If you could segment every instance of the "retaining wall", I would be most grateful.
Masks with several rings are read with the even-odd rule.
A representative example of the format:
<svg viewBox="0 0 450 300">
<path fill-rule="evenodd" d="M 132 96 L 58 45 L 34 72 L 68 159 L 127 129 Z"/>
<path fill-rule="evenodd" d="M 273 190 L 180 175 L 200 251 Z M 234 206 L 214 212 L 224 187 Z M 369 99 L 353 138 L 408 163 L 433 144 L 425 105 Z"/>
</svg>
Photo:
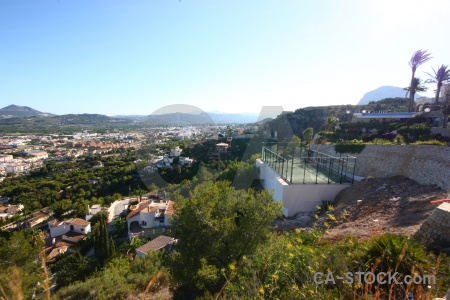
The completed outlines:
<svg viewBox="0 0 450 300">
<path fill-rule="evenodd" d="M 450 193 L 450 147 L 427 145 L 366 145 L 363 151 L 358 154 L 341 154 L 356 156 L 356 164 L 355 175 L 363 177 L 373 176 L 374 177 L 389 177 L 397 175 L 402 175 L 414 180 L 418 183 L 428 185 L 435 184 Z M 312 145 L 311 149 L 326 152 L 324 153 L 340 156 L 334 152 L 334 145 Z"/>
<path fill-rule="evenodd" d="M 414 235 L 414 236 L 419 242 L 431 247 L 450 247 L 450 203 L 443 203 L 436 208 L 433 212 Z"/>
</svg>

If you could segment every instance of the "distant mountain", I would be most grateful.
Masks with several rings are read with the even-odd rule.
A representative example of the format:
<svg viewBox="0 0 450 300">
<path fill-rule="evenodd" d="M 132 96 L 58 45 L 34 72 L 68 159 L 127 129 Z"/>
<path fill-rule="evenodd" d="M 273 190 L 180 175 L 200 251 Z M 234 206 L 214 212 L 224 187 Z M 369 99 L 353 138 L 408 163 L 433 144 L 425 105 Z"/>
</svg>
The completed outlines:
<svg viewBox="0 0 450 300">
<path fill-rule="evenodd" d="M 34 109 L 27 106 L 10 105 L 0 109 L 0 118 L 8 118 L 21 117 L 42 116 L 55 116 L 52 114 L 48 113 L 44 113 Z"/>
<path fill-rule="evenodd" d="M 368 92 L 364 94 L 364 95 L 359 101 L 357 105 L 363 105 L 367 104 L 372 101 L 376 101 L 387 98 L 405 98 L 406 92 L 403 88 L 391 86 L 383 86 Z M 416 93 L 415 98 L 416 99 L 420 97 L 420 95 Z"/>
<path fill-rule="evenodd" d="M 168 125 L 178 125 L 201 124 L 211 124 L 215 122 L 212 119 L 208 114 L 203 112 L 194 114 L 188 113 L 183 113 L 178 112 L 174 113 L 170 113 L 155 115 L 149 115 L 144 118 L 140 119 L 140 121 L 149 123 L 153 124 Z"/>
<path fill-rule="evenodd" d="M 264 124 L 268 122 L 270 122 L 275 119 L 271 118 L 266 118 L 264 119 L 263 119 L 257 122 L 257 123 Z"/>
<path fill-rule="evenodd" d="M 259 115 L 258 114 L 248 113 L 239 113 L 233 114 L 217 112 L 208 112 L 208 115 L 212 118 L 215 123 L 223 124 L 234 123 L 253 123 L 257 121 Z"/>
<path fill-rule="evenodd" d="M 116 124 L 130 124 L 134 121 L 127 119 L 122 119 L 109 117 L 104 115 L 96 114 L 69 114 L 67 115 L 61 115 L 49 117 L 40 115 L 39 116 L 21 117 L 16 117 L 0 118 L 0 126 L 7 126 L 9 127 L 14 126 L 18 126 L 18 128 L 25 127 L 47 126 L 86 125 L 93 125 Z"/>
<path fill-rule="evenodd" d="M 111 118 L 125 119 L 136 120 L 140 120 L 147 117 L 146 115 L 115 115 L 110 117 L 113 117 Z"/>
<path fill-rule="evenodd" d="M 134 115 L 135 116 L 120 116 L 121 118 L 128 119 L 132 119 L 149 123 L 156 124 L 184 125 L 193 124 L 215 124 L 244 123 L 252 123 L 257 122 L 258 114 L 245 113 L 241 114 L 233 114 L 214 112 L 200 112 L 184 113 L 179 112 L 175 113 L 156 114 L 143 117 Z"/>
</svg>

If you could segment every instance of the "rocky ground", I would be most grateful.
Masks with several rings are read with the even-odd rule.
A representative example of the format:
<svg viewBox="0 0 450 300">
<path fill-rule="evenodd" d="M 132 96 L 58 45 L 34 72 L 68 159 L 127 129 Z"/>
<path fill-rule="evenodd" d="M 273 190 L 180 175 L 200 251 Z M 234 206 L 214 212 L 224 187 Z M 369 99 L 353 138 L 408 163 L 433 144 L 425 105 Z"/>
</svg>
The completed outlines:
<svg viewBox="0 0 450 300">
<path fill-rule="evenodd" d="M 354 234 L 363 240 L 377 234 L 390 233 L 401 234 L 407 236 L 414 234 L 435 208 L 430 201 L 447 198 L 447 193 L 435 185 L 425 186 L 403 176 L 395 176 L 388 178 L 369 178 L 355 184 L 339 193 L 333 205 L 333 210 L 329 212 L 335 217 L 336 221 L 326 221 L 331 225 L 326 236 L 327 239 L 338 240 L 348 234 Z M 295 218 L 277 221 L 275 225 L 280 229 L 307 228 L 324 228 L 323 225 L 327 218 L 326 214 L 322 213 L 316 222 L 313 214 L 300 214 Z"/>
</svg>

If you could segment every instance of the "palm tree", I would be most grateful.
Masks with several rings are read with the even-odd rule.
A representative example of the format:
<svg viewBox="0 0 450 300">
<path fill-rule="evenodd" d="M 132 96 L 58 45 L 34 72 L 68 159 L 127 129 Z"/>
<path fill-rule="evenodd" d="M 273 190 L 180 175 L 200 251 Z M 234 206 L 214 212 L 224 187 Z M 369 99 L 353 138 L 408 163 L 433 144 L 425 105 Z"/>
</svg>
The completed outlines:
<svg viewBox="0 0 450 300">
<path fill-rule="evenodd" d="M 327 127 L 326 131 L 334 131 L 337 126 L 339 123 L 339 118 L 338 118 L 333 115 L 332 115 L 326 119 L 325 124 Z"/>
<path fill-rule="evenodd" d="M 409 62 L 409 64 L 412 70 L 412 75 L 410 85 L 410 87 L 413 87 L 414 85 L 413 81 L 415 80 L 415 73 L 418 67 L 432 58 L 428 52 L 427 54 L 427 50 L 417 50 L 412 56 Z M 411 112 L 414 106 L 414 94 L 416 93 L 410 93 L 410 99 L 408 109 L 409 112 Z"/>
<path fill-rule="evenodd" d="M 431 78 L 426 81 L 428 83 L 437 83 L 437 87 L 435 99 L 434 103 L 436 108 L 438 103 L 441 89 L 443 82 L 444 82 L 450 79 L 450 70 L 447 65 L 441 65 L 440 67 L 439 65 L 437 71 L 432 68 L 434 75 L 429 73 L 427 73 Z"/>
<path fill-rule="evenodd" d="M 415 77 L 411 82 L 411 85 L 408 87 L 406 87 L 403 89 L 407 91 L 405 98 L 408 94 L 408 92 L 411 100 L 412 98 L 414 102 L 414 97 L 416 92 L 423 92 L 427 90 L 427 87 L 424 86 L 422 80 L 419 78 Z"/>
</svg>

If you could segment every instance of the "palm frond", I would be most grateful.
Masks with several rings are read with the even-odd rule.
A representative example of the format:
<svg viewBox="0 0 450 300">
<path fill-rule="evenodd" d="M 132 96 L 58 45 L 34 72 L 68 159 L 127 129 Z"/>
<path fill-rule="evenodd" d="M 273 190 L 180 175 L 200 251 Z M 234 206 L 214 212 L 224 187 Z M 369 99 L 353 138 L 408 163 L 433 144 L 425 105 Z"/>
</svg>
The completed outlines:
<svg viewBox="0 0 450 300">
<path fill-rule="evenodd" d="M 417 67 L 426 62 L 432 58 L 430 53 L 427 53 L 427 50 L 417 50 L 412 56 L 409 62 L 410 67 L 415 71 L 417 68 Z"/>
<path fill-rule="evenodd" d="M 435 83 L 442 84 L 442 82 L 444 82 L 450 79 L 450 70 L 447 65 L 440 65 L 442 66 L 438 66 L 437 71 L 433 68 L 432 69 L 434 74 L 433 74 L 426 72 L 425 73 L 430 76 L 430 79 L 427 80 L 427 83 Z"/>
</svg>

